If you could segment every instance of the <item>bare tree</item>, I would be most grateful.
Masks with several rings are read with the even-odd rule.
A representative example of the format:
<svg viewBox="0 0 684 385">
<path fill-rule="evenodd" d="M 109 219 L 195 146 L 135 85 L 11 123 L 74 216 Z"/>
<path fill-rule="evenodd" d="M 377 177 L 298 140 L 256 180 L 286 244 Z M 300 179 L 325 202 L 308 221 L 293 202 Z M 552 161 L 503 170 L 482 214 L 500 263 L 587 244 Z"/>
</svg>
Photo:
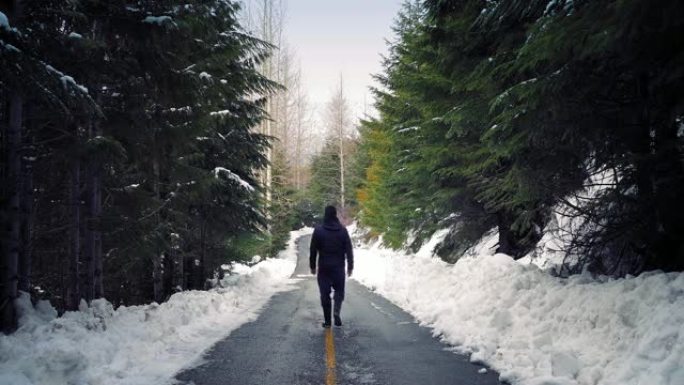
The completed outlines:
<svg viewBox="0 0 684 385">
<path fill-rule="evenodd" d="M 351 126 L 350 115 L 350 108 L 344 93 L 342 75 L 340 75 L 340 82 L 339 87 L 335 91 L 332 98 L 329 102 L 326 109 L 326 116 L 329 140 L 334 140 L 337 142 L 339 162 L 339 174 L 340 182 L 339 203 L 342 214 L 345 212 L 345 142 Z"/>
<path fill-rule="evenodd" d="M 295 110 L 294 135 L 293 141 L 294 145 L 293 162 L 293 167 L 294 179 L 293 183 L 296 189 L 300 189 L 303 187 L 302 182 L 303 150 L 303 145 L 305 137 L 305 129 L 306 113 L 308 105 L 306 96 L 303 90 L 301 71 L 300 67 L 295 76 L 294 94 L 295 98 Z"/>
<path fill-rule="evenodd" d="M 284 183 L 297 189 L 304 188 L 308 178 L 307 173 L 310 156 L 319 151 L 322 146 L 322 140 L 314 133 L 313 112 L 308 102 L 300 64 L 296 64 L 296 54 L 288 45 L 284 37 L 286 26 L 286 2 L 282 0 L 252 0 L 245 3 L 243 14 L 246 27 L 251 33 L 275 46 L 272 56 L 262 64 L 261 72 L 284 87 L 269 95 L 265 107 L 269 117 L 260 127 L 261 132 L 275 138 L 273 145 L 267 154 L 269 165 L 261 175 L 261 181 L 265 189 L 266 202 L 271 202 L 274 179 L 273 170 L 271 164 L 275 153 L 285 166 L 284 175 L 278 175 L 278 183 Z"/>
</svg>

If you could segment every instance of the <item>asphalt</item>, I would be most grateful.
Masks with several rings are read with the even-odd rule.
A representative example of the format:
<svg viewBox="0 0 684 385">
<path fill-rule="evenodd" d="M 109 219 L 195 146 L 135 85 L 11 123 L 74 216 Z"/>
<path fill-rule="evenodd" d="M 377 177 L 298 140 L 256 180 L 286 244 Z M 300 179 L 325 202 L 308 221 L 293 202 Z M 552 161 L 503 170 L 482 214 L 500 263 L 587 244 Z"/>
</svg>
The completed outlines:
<svg viewBox="0 0 684 385">
<path fill-rule="evenodd" d="M 332 330 L 335 354 L 335 368 L 326 368 L 326 331 L 321 326 L 322 318 L 316 281 L 309 273 L 308 262 L 309 236 L 298 239 L 299 260 L 292 279 L 297 280 L 296 289 L 275 295 L 256 320 L 240 327 L 206 353 L 202 364 L 179 374 L 176 378 L 180 385 L 282 385 L 317 384 L 440 385 L 489 385 L 500 384 L 497 373 L 489 370 L 485 373 L 478 373 L 482 366 L 470 363 L 467 357 L 449 351 L 449 347 L 432 336 L 429 329 L 419 326 L 411 315 L 352 280 L 348 280 L 346 297 L 342 311 L 343 326 Z M 357 267 L 364 261 L 356 261 Z"/>
</svg>

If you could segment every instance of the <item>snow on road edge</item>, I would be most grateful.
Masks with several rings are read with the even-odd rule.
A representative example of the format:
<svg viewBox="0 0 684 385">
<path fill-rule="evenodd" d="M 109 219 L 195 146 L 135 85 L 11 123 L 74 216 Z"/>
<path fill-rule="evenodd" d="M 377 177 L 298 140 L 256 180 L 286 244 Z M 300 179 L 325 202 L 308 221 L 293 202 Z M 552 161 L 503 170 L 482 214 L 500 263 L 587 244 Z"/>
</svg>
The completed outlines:
<svg viewBox="0 0 684 385">
<path fill-rule="evenodd" d="M 432 250 L 422 250 L 414 255 L 386 249 L 377 244 L 357 247 L 354 278 L 412 314 L 420 323 L 433 329 L 433 333 L 458 351 L 471 355 L 471 361 L 486 363 L 501 373 L 501 379 L 517 385 L 679 385 L 684 384 L 684 273 L 649 273 L 623 279 L 593 278 L 588 275 L 578 275 L 565 279 L 553 277 L 533 264 L 520 263 L 503 254 L 484 254 L 463 258 L 452 266 L 432 256 Z"/>
<path fill-rule="evenodd" d="M 311 232 L 311 228 L 291 232 L 287 248 L 279 254 L 279 258 L 267 259 L 251 267 L 240 266 L 240 274 L 228 276 L 222 282 L 224 287 L 206 291 L 187 291 L 175 294 L 166 303 L 141 306 L 119 307 L 116 311 L 108 301 L 98 300 L 76 312 L 67 312 L 61 317 L 56 317 L 56 311 L 46 302 L 39 302 L 34 309 L 26 295 L 19 299 L 21 316 L 19 330 L 10 336 L 0 336 L 0 385 L 145 385 L 169 383 L 177 372 L 199 363 L 203 353 L 216 342 L 225 337 L 244 323 L 254 320 L 273 294 L 294 288 L 289 279 L 296 265 L 296 239 Z"/>
</svg>

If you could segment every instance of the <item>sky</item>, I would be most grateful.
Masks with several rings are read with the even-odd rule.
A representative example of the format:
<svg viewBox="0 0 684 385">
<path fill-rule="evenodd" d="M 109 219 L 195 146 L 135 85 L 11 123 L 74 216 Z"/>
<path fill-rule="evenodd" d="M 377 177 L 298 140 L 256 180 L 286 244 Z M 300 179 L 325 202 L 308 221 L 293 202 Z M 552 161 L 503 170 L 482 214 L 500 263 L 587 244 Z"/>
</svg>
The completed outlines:
<svg viewBox="0 0 684 385">
<path fill-rule="evenodd" d="M 294 52 L 301 66 L 304 83 L 310 102 L 316 110 L 317 120 L 321 119 L 324 106 L 338 86 L 342 75 L 344 92 L 354 113 L 357 117 L 363 114 L 365 110 L 372 110 L 372 97 L 368 89 L 373 83 L 371 74 L 381 73 L 381 55 L 387 52 L 386 39 L 392 38 L 391 28 L 395 16 L 399 10 L 402 0 L 286 0 L 285 39 Z"/>
</svg>

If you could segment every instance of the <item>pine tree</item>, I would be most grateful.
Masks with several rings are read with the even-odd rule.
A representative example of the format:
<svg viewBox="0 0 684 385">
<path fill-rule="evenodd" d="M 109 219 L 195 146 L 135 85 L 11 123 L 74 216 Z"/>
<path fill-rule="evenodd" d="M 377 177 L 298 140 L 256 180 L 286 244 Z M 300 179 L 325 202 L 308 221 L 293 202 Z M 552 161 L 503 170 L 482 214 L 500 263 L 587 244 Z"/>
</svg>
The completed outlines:
<svg viewBox="0 0 684 385">
<path fill-rule="evenodd" d="M 499 251 L 518 257 L 528 252 L 540 238 L 551 211 L 563 206 L 564 212 L 583 221 L 567 251 L 579 255 L 597 271 L 618 275 L 650 268 L 681 269 L 681 231 L 675 194 L 682 189 L 681 138 L 676 128 L 681 124 L 680 96 L 673 92 L 681 83 L 681 44 L 671 38 L 681 30 L 682 5 L 664 0 L 655 6 L 639 0 L 603 3 L 572 1 L 502 1 L 494 2 L 429 0 L 405 5 L 396 25 L 397 41 L 393 42 L 380 79 L 383 88 L 376 91 L 378 118 L 364 122 L 362 149 L 368 158 L 366 177 L 359 194 L 362 205 L 362 220 L 393 246 L 402 245 L 409 230 L 428 234 L 438 227 L 452 227 L 446 246 L 456 256 L 494 224 L 499 230 Z M 596 192 L 591 197 L 573 198 L 589 187 Z M 437 224 L 444 217 L 453 218 Z"/>
<path fill-rule="evenodd" d="M 19 255 L 3 250 L 2 259 L 16 261 L 18 266 L 3 271 L 6 278 L 20 276 L 21 289 L 52 300 L 61 309 L 76 309 L 82 299 L 88 301 L 103 296 L 117 304 L 162 301 L 177 290 L 205 287 L 205 281 L 220 273 L 220 265 L 228 259 L 228 239 L 244 232 L 258 232 L 265 223 L 255 173 L 266 166 L 269 138 L 252 131 L 264 118 L 264 96 L 277 86 L 256 70 L 267 56 L 271 45 L 245 33 L 238 21 L 239 5 L 227 1 L 163 2 L 138 1 L 134 6 L 124 1 L 55 2 L 45 1 L 27 3 L 24 11 L 35 16 L 0 30 L 1 47 L 9 53 L 0 55 L 0 101 L 9 102 L 9 95 L 21 92 L 24 121 L 17 124 L 23 137 L 23 146 L 12 145 L 18 177 L 3 172 L 3 185 L 16 187 L 21 215 L 7 217 L 8 205 L 3 201 L 3 224 L 16 223 Z M 17 291 L 2 293 L 9 312 Z M 11 328 L 13 315 L 3 318 L 3 327 Z M 41 215 L 31 215 L 34 206 L 39 206 Z M 2 122 L 9 122 L 9 116 L 2 112 Z M 10 132 L 3 127 L 3 143 Z"/>
</svg>

